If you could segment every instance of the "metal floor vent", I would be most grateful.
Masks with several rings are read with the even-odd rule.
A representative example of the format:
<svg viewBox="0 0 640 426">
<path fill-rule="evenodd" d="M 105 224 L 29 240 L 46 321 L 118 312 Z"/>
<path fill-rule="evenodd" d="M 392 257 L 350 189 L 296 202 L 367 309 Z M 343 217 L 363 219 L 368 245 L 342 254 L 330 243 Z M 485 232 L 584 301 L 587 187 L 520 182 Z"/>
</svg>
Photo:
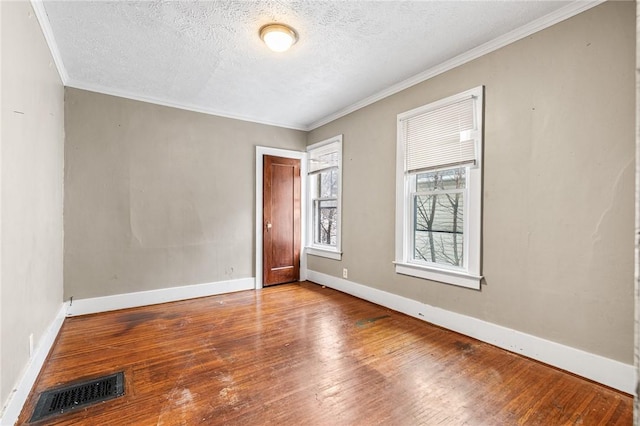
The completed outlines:
<svg viewBox="0 0 640 426">
<path fill-rule="evenodd" d="M 69 385 L 55 389 L 51 389 L 41 393 L 30 422 L 34 422 L 49 416 L 62 413 L 92 404 L 112 399 L 124 395 L 124 372 L 119 372 L 114 374 L 78 384 Z"/>
</svg>

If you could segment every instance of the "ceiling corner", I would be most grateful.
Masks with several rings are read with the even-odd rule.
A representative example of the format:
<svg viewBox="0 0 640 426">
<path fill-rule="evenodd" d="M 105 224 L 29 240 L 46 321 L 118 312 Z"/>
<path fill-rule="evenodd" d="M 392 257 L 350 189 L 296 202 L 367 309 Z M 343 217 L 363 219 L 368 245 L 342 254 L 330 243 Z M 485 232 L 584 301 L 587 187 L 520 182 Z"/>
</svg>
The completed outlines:
<svg viewBox="0 0 640 426">
<path fill-rule="evenodd" d="M 66 86 L 69 81 L 69 77 L 65 67 L 49 21 L 44 5 L 43 0 L 30 0 L 31 4 L 44 36 L 55 64 L 63 85 Z"/>
</svg>

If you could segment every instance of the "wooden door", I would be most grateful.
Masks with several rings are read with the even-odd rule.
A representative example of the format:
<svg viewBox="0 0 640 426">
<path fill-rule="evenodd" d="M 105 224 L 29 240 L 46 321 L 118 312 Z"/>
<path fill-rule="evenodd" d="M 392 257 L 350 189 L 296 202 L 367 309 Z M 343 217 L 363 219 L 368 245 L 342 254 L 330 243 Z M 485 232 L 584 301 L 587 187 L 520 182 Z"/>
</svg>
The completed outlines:
<svg viewBox="0 0 640 426">
<path fill-rule="evenodd" d="M 300 185 L 300 160 L 270 156 L 264 156 L 263 187 L 263 286 L 299 281 L 300 247 L 300 206 L 301 202 Z"/>
</svg>

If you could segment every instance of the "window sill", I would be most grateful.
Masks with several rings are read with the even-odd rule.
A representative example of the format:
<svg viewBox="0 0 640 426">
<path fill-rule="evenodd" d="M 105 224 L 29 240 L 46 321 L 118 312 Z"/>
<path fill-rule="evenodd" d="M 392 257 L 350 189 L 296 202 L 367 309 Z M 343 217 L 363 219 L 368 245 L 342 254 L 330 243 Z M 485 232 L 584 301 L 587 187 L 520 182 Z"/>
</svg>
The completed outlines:
<svg viewBox="0 0 640 426">
<path fill-rule="evenodd" d="M 396 271 L 396 273 L 439 282 L 445 283 L 472 289 L 479 290 L 480 288 L 480 283 L 483 277 L 468 274 L 464 272 L 440 269 L 431 268 L 419 265 L 398 262 L 394 262 Z"/>
<path fill-rule="evenodd" d="M 342 252 L 331 250 L 323 249 L 315 247 L 306 247 L 305 251 L 307 255 L 312 255 L 337 260 L 341 260 Z"/>
</svg>

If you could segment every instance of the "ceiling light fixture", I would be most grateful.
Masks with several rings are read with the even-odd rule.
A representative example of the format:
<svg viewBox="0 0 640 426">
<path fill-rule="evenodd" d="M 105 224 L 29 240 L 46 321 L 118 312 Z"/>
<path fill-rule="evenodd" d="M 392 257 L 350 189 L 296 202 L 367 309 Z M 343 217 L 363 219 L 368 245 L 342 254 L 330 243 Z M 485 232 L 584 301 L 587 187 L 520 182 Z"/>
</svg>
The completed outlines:
<svg viewBox="0 0 640 426">
<path fill-rule="evenodd" d="M 289 49 L 292 45 L 296 43 L 298 39 L 298 35 L 294 29 L 284 24 L 269 24 L 262 27 L 259 33 L 261 38 L 270 49 L 276 52 L 283 52 Z"/>
</svg>

